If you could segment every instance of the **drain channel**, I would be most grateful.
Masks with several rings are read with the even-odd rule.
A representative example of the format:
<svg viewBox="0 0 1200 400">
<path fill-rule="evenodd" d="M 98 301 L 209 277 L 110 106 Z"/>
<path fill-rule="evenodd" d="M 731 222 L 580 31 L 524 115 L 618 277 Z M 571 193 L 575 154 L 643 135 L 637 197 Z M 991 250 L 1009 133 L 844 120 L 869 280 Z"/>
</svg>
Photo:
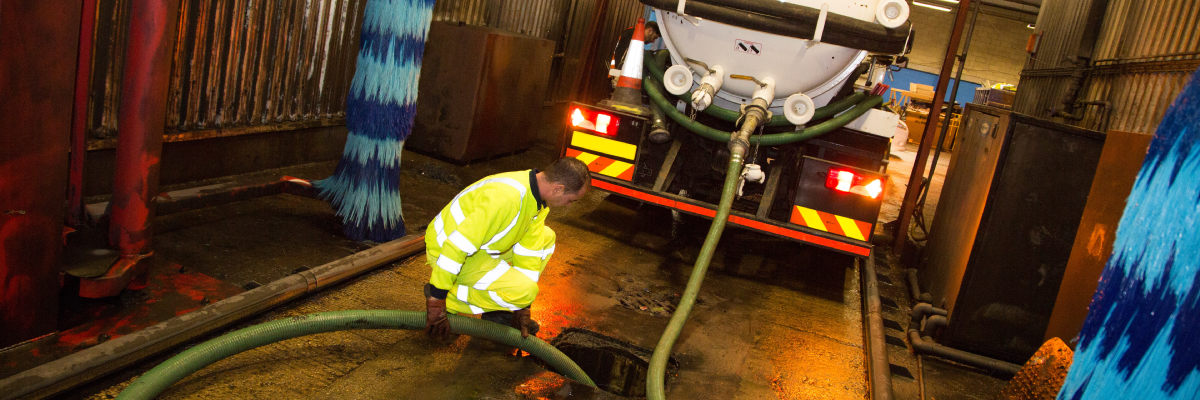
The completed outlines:
<svg viewBox="0 0 1200 400">
<path fill-rule="evenodd" d="M 583 369 L 599 388 L 613 394 L 628 397 L 645 397 L 646 376 L 650 359 L 653 351 L 627 342 L 588 330 L 576 328 L 568 328 L 552 340 L 551 344 L 573 360 Z M 678 362 L 673 357 L 668 359 L 667 368 L 668 377 L 678 371 Z"/>
</svg>

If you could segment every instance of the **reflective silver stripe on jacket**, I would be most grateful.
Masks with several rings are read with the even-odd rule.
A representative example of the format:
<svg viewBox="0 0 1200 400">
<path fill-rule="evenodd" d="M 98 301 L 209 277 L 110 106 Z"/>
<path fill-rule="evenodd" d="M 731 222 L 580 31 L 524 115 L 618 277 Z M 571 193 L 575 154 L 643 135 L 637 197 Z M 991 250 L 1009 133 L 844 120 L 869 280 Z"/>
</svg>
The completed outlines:
<svg viewBox="0 0 1200 400">
<path fill-rule="evenodd" d="M 456 292 L 456 298 L 469 307 L 473 314 L 481 314 L 485 311 L 481 308 L 471 304 L 469 301 L 469 287 L 462 285 L 458 285 Z"/>
<path fill-rule="evenodd" d="M 553 244 L 548 248 L 541 250 L 531 250 L 522 246 L 519 242 L 513 248 L 514 254 L 522 256 L 536 257 L 544 260 L 552 254 L 555 248 Z"/>
<path fill-rule="evenodd" d="M 463 264 L 455 261 L 444 255 L 440 255 L 436 263 L 442 269 L 452 274 L 457 275 L 461 270 Z"/>
<path fill-rule="evenodd" d="M 503 276 L 511 267 L 507 262 L 501 260 L 498 265 L 489 271 L 474 284 L 473 287 L 480 290 L 487 290 L 490 286 L 493 283 Z"/>
</svg>

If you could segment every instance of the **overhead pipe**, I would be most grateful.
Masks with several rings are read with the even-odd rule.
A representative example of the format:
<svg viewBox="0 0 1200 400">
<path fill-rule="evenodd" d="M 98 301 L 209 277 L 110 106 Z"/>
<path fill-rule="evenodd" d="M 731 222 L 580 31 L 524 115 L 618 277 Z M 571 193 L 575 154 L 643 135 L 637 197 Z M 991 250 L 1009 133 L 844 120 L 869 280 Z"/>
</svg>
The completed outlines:
<svg viewBox="0 0 1200 400">
<path fill-rule="evenodd" d="M 6 399 L 26 397 L 42 398 L 51 396 L 113 372 L 120 371 L 145 358 L 221 329 L 236 322 L 297 298 L 340 283 L 394 260 L 410 256 L 424 249 L 424 235 L 409 235 L 304 271 L 298 272 L 254 289 L 246 291 L 133 333 L 113 339 L 0 380 L 0 398 Z"/>
<path fill-rule="evenodd" d="M 935 115 L 941 110 L 944 103 L 945 91 L 958 49 L 963 30 L 966 22 L 967 11 L 973 0 L 961 0 L 957 9 L 955 21 L 952 29 L 934 94 L 933 101 L 927 121 L 932 123 L 927 123 L 921 137 L 921 143 L 918 149 L 902 203 L 898 218 L 897 230 L 892 248 L 893 254 L 901 254 L 908 238 L 909 225 L 921 188 L 929 152 L 933 144 L 932 135 L 937 126 Z"/>
<path fill-rule="evenodd" d="M 74 104 L 72 112 L 71 145 L 69 164 L 67 225 L 74 227 L 82 226 L 84 222 L 83 187 L 83 172 L 86 150 L 87 109 L 96 14 L 96 0 L 83 0 L 82 4 L 74 97 Z"/>
<path fill-rule="evenodd" d="M 144 287 L 148 265 L 145 261 L 151 254 L 151 221 L 154 215 L 153 200 L 158 191 L 160 162 L 166 115 L 167 93 L 169 88 L 172 51 L 174 47 L 179 0 L 135 0 L 131 2 L 129 32 L 126 48 L 118 120 L 118 144 L 116 152 L 116 166 L 109 222 L 109 243 L 120 253 L 117 260 L 101 277 L 80 279 L 79 295 L 84 297 L 95 298 L 116 296 L 128 285 Z"/>
</svg>

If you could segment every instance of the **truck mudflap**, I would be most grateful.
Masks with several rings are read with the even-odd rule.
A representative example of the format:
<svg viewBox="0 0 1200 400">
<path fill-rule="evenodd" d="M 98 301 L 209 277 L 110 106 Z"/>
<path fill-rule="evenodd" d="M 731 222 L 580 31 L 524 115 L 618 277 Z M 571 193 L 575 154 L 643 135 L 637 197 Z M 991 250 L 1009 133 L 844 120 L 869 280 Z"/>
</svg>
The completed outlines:
<svg viewBox="0 0 1200 400">
<path fill-rule="evenodd" d="M 867 257 L 871 255 L 873 247 L 869 242 L 845 236 L 845 231 L 850 231 L 849 227 L 843 229 L 844 223 L 839 223 L 837 218 L 833 218 L 831 223 L 824 224 L 812 223 L 822 229 L 791 223 L 780 223 L 776 221 L 761 219 L 749 213 L 732 210 L 727 223 L 787 239 L 806 243 L 849 255 Z M 711 219 L 716 215 L 716 205 L 668 193 L 648 191 L 627 182 L 593 172 L 592 187 L 632 199 L 673 209 Z M 829 232 L 830 229 L 838 230 L 837 234 Z"/>
</svg>

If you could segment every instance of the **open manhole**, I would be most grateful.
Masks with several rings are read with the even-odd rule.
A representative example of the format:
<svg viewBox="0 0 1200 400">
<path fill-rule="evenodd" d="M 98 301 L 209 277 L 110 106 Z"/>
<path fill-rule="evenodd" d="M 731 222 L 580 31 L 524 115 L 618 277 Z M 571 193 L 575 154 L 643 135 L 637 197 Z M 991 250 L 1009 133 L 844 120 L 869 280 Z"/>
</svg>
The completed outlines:
<svg viewBox="0 0 1200 400">
<path fill-rule="evenodd" d="M 568 328 L 552 340 L 551 344 L 573 360 L 583 369 L 599 388 L 613 394 L 629 397 L 645 397 L 646 378 L 649 364 L 653 351 L 624 341 L 584 329 Z M 672 356 L 667 363 L 667 375 L 672 376 L 678 369 L 678 362 Z"/>
</svg>

